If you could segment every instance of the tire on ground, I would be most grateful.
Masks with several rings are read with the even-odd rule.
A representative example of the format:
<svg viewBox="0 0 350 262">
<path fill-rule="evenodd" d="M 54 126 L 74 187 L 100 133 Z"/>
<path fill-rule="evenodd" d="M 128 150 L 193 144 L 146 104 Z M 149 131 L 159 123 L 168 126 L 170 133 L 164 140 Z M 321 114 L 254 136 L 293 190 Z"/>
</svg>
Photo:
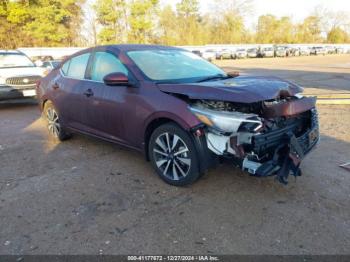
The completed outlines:
<svg viewBox="0 0 350 262">
<path fill-rule="evenodd" d="M 161 179 L 163 179 L 166 183 L 177 186 L 182 186 L 190 184 L 196 181 L 200 177 L 199 168 L 198 157 L 194 143 L 194 142 L 189 133 L 182 129 L 181 127 L 174 123 L 168 123 L 163 125 L 162 125 L 155 129 L 150 137 L 148 150 L 149 157 L 152 165 Z M 163 134 L 168 133 L 171 135 L 176 135 L 184 142 L 188 149 L 188 153 L 186 157 L 190 159 L 191 161 L 190 167 L 186 175 L 187 176 L 181 176 L 179 180 L 174 180 L 163 174 L 162 170 L 157 166 L 155 156 L 153 149 L 157 148 L 156 142 L 157 138 Z M 173 161 L 170 165 L 174 165 Z M 170 167 L 173 168 L 173 166 Z"/>
<path fill-rule="evenodd" d="M 56 140 L 63 141 L 69 139 L 71 136 L 71 134 L 66 131 L 62 125 L 60 125 L 60 126 L 58 134 L 56 137 L 50 130 L 48 130 L 49 132 L 50 138 L 52 138 Z M 49 108 L 50 109 L 53 109 L 56 113 L 58 116 L 58 123 L 60 124 L 60 119 L 58 113 L 53 104 L 51 101 L 47 101 L 44 105 L 43 113 L 42 116 L 45 120 L 47 124 L 47 129 L 49 124 L 48 115 L 47 117 Z"/>
</svg>

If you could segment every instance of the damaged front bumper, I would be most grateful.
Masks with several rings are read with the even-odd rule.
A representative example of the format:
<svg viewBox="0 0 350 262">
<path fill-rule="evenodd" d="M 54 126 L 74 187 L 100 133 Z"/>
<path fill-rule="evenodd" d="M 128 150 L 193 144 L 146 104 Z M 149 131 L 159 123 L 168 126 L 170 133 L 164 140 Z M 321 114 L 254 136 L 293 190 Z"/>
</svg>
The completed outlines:
<svg viewBox="0 0 350 262">
<path fill-rule="evenodd" d="M 276 105 L 265 111 L 266 118 L 270 117 L 272 118 L 279 117 L 286 118 L 284 125 L 267 130 L 253 132 L 241 131 L 239 127 L 235 132 L 226 133 L 219 131 L 215 128 L 207 128 L 205 134 L 208 148 L 217 155 L 221 156 L 232 157 L 235 165 L 254 176 L 264 177 L 275 175 L 280 183 L 287 184 L 289 175 L 301 176 L 300 164 L 302 159 L 315 147 L 319 140 L 319 132 L 318 115 L 315 106 L 315 100 L 306 98 L 294 103 L 290 103 L 281 110 L 280 105 Z M 263 123 L 266 120 L 262 119 Z M 264 123 L 264 126 L 268 124 Z"/>
<path fill-rule="evenodd" d="M 254 137 L 254 150 L 258 151 L 261 147 L 265 147 L 267 143 L 275 143 L 275 149 L 273 153 L 272 158 L 265 162 L 261 162 L 257 168 L 253 170 L 249 170 L 252 164 L 248 157 L 245 158 L 242 164 L 242 169 L 247 171 L 253 175 L 262 177 L 267 176 L 276 175 L 276 177 L 282 184 L 287 184 L 289 175 L 299 176 L 301 175 L 300 164 L 305 155 L 311 151 L 315 147 L 319 140 L 319 129 L 317 119 L 317 114 L 316 110 L 312 110 L 315 117 L 313 119 L 312 126 L 304 133 L 297 137 L 292 130 L 285 129 L 281 132 L 276 132 L 266 135 L 262 135 Z"/>
</svg>

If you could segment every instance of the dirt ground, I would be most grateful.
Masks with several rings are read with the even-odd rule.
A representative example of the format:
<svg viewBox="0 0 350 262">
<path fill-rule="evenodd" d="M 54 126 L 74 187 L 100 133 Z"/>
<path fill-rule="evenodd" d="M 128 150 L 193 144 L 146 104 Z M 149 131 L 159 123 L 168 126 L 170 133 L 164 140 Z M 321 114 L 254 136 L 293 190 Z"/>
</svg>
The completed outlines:
<svg viewBox="0 0 350 262">
<path fill-rule="evenodd" d="M 250 176 L 227 163 L 209 172 L 194 185 L 183 188 L 172 187 L 162 182 L 139 153 L 115 145 L 79 135 L 63 143 L 57 143 L 49 140 L 45 127 L 35 103 L 26 101 L 19 103 L 1 103 L 0 111 L 0 254 L 313 254 L 350 254 L 350 173 L 338 166 L 345 162 L 350 162 L 350 106 L 319 106 L 321 138 L 320 144 L 302 163 L 303 176 L 295 180 L 291 178 L 288 186 L 284 186 L 269 178 L 260 179 Z M 278 59 L 256 59 L 219 62 L 227 68 L 241 69 L 242 73 L 256 73 L 283 72 L 283 76 L 298 83 L 321 90 L 349 90 L 349 55 L 338 56 Z M 325 80 L 317 79 L 324 74 Z"/>
</svg>

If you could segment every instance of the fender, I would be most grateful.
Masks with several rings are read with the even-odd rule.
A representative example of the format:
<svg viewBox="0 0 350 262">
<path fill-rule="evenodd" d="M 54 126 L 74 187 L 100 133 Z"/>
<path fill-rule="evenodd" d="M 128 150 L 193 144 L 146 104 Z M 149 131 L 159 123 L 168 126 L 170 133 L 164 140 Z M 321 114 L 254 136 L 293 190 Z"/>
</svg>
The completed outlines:
<svg viewBox="0 0 350 262">
<path fill-rule="evenodd" d="M 186 120 L 192 120 L 190 121 L 185 121 L 184 119 L 173 113 L 168 111 L 159 111 L 150 115 L 144 122 L 142 130 L 140 130 L 140 136 L 144 137 L 141 145 L 143 151 L 146 158 L 148 161 L 148 155 L 146 141 L 146 135 L 147 129 L 151 123 L 155 120 L 160 119 L 167 119 L 177 124 L 182 128 L 187 131 L 191 133 L 192 128 L 193 128 L 201 124 L 201 123 L 190 111 Z"/>
<path fill-rule="evenodd" d="M 177 115 L 171 112 L 167 111 L 160 111 L 152 114 L 144 121 L 143 130 L 142 130 L 144 134 L 149 124 L 153 121 L 160 118 L 166 118 L 174 122 L 175 122 L 188 132 L 191 128 L 196 126 L 200 124 L 201 123 L 193 114 L 193 119 L 190 120 L 192 120 L 191 123 L 186 122 L 185 120 L 181 118 Z M 188 113 L 192 114 L 191 112 Z"/>
</svg>

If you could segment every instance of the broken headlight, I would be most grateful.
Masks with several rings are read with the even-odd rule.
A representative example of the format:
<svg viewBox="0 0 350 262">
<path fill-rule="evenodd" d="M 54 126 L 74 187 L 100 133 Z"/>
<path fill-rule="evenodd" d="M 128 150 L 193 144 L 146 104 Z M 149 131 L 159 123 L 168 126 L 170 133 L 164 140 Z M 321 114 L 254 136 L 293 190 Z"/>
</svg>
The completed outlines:
<svg viewBox="0 0 350 262">
<path fill-rule="evenodd" d="M 243 132 L 255 132 L 262 127 L 262 123 L 258 116 L 254 114 L 250 114 L 242 113 L 235 111 L 231 112 L 225 111 L 216 111 L 201 107 L 190 107 L 191 112 L 202 122 L 208 126 L 217 130 L 221 132 L 228 133 L 232 133 L 240 131 Z"/>
</svg>

